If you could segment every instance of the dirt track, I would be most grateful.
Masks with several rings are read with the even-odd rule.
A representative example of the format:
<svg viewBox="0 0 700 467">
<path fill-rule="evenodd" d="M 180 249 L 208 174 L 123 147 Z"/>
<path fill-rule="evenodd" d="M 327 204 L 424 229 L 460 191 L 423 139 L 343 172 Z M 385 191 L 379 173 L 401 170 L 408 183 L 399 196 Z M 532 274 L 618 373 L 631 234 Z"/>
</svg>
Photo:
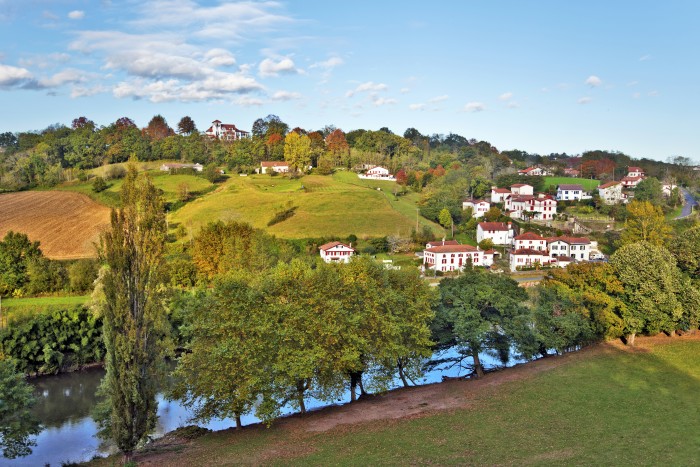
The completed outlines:
<svg viewBox="0 0 700 467">
<path fill-rule="evenodd" d="M 54 191 L 38 192 L 31 191 L 0 195 L 0 239 L 10 230 L 27 234 L 31 240 L 40 242 L 40 248 L 47 257 L 54 259 L 70 259 L 94 257 L 96 253 L 93 243 L 99 241 L 99 235 L 109 224 L 110 209 L 97 203 L 86 196 L 78 193 Z"/>
</svg>

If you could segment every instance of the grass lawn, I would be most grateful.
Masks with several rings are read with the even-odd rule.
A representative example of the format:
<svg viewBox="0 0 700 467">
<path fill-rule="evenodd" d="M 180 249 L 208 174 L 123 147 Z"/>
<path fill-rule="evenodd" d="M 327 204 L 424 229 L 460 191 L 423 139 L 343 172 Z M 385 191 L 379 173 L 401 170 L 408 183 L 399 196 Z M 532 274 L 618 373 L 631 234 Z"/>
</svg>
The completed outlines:
<svg viewBox="0 0 700 467">
<path fill-rule="evenodd" d="M 583 186 L 584 190 L 591 191 L 595 189 L 601 182 L 597 180 L 571 177 L 564 177 L 546 176 L 545 179 L 545 190 L 551 186 L 556 186 L 560 184 L 579 184 Z"/>
<path fill-rule="evenodd" d="M 170 226 L 183 225 L 194 234 L 206 223 L 217 220 L 235 220 L 245 222 L 283 238 L 346 237 L 351 234 L 361 237 L 392 235 L 408 236 L 417 223 L 429 226 L 437 235 L 442 236 L 444 231 L 441 227 L 417 215 L 418 194 L 412 193 L 396 197 L 392 193 L 396 185 L 392 182 L 360 180 L 355 173 L 340 172 L 333 176 L 310 175 L 292 180 L 283 176 L 255 175 L 244 177 L 233 176 L 225 183 L 212 192 L 184 206 L 170 216 Z M 290 218 L 268 228 L 267 224 L 276 212 L 296 206 L 296 213 Z"/>
<path fill-rule="evenodd" d="M 700 339 L 658 337 L 651 340 L 641 340 L 635 350 L 608 343 L 570 355 L 486 376 L 484 381 L 442 386 L 441 397 L 465 397 L 461 408 L 424 414 L 419 417 L 392 419 L 337 426 L 326 431 L 314 431 L 314 417 L 327 422 L 330 416 L 342 416 L 341 412 L 311 414 L 270 428 L 254 427 L 238 432 L 232 430 L 208 434 L 164 458 L 142 459 L 174 465 L 229 465 L 233 464 L 278 465 L 448 465 L 460 464 L 497 465 L 696 465 L 700 446 L 700 421 L 697 396 L 700 392 Z M 380 410 L 382 401 L 360 406 L 369 411 Z M 115 465 L 116 458 L 95 462 L 101 465 Z M 469 390 L 470 385 L 484 382 L 477 390 Z M 394 403 L 407 404 L 396 397 Z"/>
<path fill-rule="evenodd" d="M 2 309 L 3 321 L 7 318 L 11 319 L 21 314 L 29 314 L 40 313 L 49 309 L 62 307 L 69 308 L 87 303 L 90 299 L 89 295 L 83 296 L 67 296 L 43 297 L 21 298 L 2 298 Z"/>
</svg>

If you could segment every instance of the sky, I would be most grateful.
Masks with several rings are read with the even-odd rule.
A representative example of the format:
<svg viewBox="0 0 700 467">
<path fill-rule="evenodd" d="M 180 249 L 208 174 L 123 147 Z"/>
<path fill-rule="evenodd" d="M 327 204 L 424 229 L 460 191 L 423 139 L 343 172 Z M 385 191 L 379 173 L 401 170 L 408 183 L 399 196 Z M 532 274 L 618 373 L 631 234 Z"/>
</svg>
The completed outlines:
<svg viewBox="0 0 700 467">
<path fill-rule="evenodd" d="M 700 62 L 697 57 L 700 40 L 700 1 L 498 1 L 327 1 L 316 0 L 231 2 L 210 0 L 0 0 L 0 132 L 40 130 L 54 123 L 67 124 L 82 115 L 104 126 L 126 115 L 142 127 L 156 114 L 163 115 L 172 127 L 186 114 L 204 131 L 215 118 L 249 131 L 255 119 L 274 113 L 291 126 L 314 130 L 331 124 L 346 131 L 387 127 L 399 135 L 412 126 L 424 134 L 453 133 L 489 142 L 501 150 L 517 149 L 542 154 L 603 149 L 659 160 L 681 155 L 700 162 Z"/>
</svg>

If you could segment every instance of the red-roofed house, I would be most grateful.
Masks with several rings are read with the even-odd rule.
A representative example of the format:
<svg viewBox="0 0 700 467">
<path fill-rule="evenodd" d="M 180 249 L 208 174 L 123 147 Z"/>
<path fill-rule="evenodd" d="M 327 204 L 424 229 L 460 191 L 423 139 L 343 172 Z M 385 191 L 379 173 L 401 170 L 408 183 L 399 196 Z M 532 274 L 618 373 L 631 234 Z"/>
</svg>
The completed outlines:
<svg viewBox="0 0 700 467">
<path fill-rule="evenodd" d="M 506 199 L 505 209 L 510 212 L 510 217 L 525 220 L 529 219 L 540 220 L 549 220 L 553 219 L 557 211 L 557 201 L 550 196 L 541 193 L 536 196 L 516 196 Z"/>
<path fill-rule="evenodd" d="M 628 172 L 627 176 L 630 177 L 639 177 L 644 178 L 646 174 L 645 173 L 643 169 L 639 167 L 629 166 L 628 167 Z"/>
<path fill-rule="evenodd" d="M 423 269 L 426 271 L 430 269 L 445 272 L 461 270 L 470 262 L 474 266 L 481 266 L 488 267 L 493 264 L 493 250 L 489 250 L 485 251 L 470 245 L 450 245 L 438 246 L 427 248 L 423 251 Z"/>
<path fill-rule="evenodd" d="M 516 195 L 532 195 L 534 194 L 534 190 L 533 186 L 526 184 L 515 184 L 510 187 L 511 194 Z"/>
<path fill-rule="evenodd" d="M 539 235 L 533 232 L 526 232 L 514 237 L 514 250 L 531 249 L 541 251 L 547 251 L 547 240 Z"/>
<path fill-rule="evenodd" d="M 234 124 L 224 124 L 219 120 L 212 121 L 212 126 L 208 128 L 205 132 L 206 135 L 212 138 L 228 141 L 232 141 L 250 137 L 250 133 L 246 131 L 238 129 Z"/>
<path fill-rule="evenodd" d="M 289 164 L 284 161 L 262 161 L 261 164 L 260 173 L 264 174 L 269 173 L 272 171 L 279 173 L 289 173 Z"/>
<path fill-rule="evenodd" d="M 491 191 L 491 203 L 503 203 L 508 197 L 512 195 L 511 190 L 503 188 L 498 188 L 494 186 Z"/>
<path fill-rule="evenodd" d="M 358 174 L 359 178 L 368 179 L 374 179 L 390 181 L 396 181 L 395 177 L 390 173 L 388 169 L 380 166 L 374 166 L 365 172 L 365 174 Z"/>
<path fill-rule="evenodd" d="M 562 236 L 547 239 L 548 243 L 548 247 L 552 257 L 567 256 L 579 261 L 589 261 L 591 250 L 591 241 L 585 237 L 572 237 Z"/>
<path fill-rule="evenodd" d="M 491 239 L 494 245 L 510 245 L 513 239 L 514 231 L 511 223 L 509 222 L 506 224 L 502 222 L 482 222 L 478 224 L 476 238 L 477 242 L 480 242 L 485 239 Z"/>
<path fill-rule="evenodd" d="M 547 251 L 528 249 L 519 249 L 511 252 L 509 258 L 510 268 L 512 272 L 516 271 L 523 268 L 530 268 L 540 266 L 547 266 L 552 262 Z"/>
<path fill-rule="evenodd" d="M 486 212 L 490 209 L 490 203 L 486 201 L 480 200 L 475 200 L 471 199 L 469 200 L 464 200 L 462 204 L 463 209 L 472 208 L 472 217 L 478 218 L 479 217 L 483 217 Z"/>
<path fill-rule="evenodd" d="M 323 260 L 328 263 L 333 262 L 341 262 L 348 263 L 355 252 L 351 245 L 346 245 L 341 242 L 335 241 L 324 244 L 319 247 L 320 255 Z"/>
<path fill-rule="evenodd" d="M 598 186 L 598 192 L 601 199 L 604 203 L 609 205 L 616 204 L 622 202 L 626 202 L 627 197 L 622 191 L 622 186 L 621 182 L 617 181 L 612 181 Z"/>
<path fill-rule="evenodd" d="M 579 184 L 558 184 L 556 199 L 559 201 L 570 201 L 574 200 L 579 201 L 585 197 L 585 194 L 583 186 Z"/>
<path fill-rule="evenodd" d="M 443 240 L 439 241 L 431 241 L 426 243 L 426 249 L 427 249 L 439 246 L 449 246 L 460 245 L 460 243 L 456 240 Z"/>
<path fill-rule="evenodd" d="M 640 176 L 630 177 L 631 176 L 626 176 L 621 179 L 621 181 L 622 185 L 626 188 L 635 188 L 644 178 Z"/>
<path fill-rule="evenodd" d="M 519 176 L 520 175 L 535 176 L 544 176 L 549 175 L 551 174 L 547 170 L 540 167 L 529 167 L 518 171 Z"/>
</svg>

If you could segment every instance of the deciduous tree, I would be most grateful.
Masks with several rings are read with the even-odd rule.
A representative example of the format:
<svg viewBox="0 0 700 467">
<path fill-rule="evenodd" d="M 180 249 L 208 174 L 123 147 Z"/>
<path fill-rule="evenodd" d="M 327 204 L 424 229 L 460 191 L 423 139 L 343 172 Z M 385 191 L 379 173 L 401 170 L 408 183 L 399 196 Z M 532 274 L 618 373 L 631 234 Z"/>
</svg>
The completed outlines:
<svg viewBox="0 0 700 467">
<path fill-rule="evenodd" d="M 305 172 L 309 167 L 311 160 L 311 143 L 309 137 L 295 132 L 291 132 L 285 137 L 284 148 L 284 159 L 289 165 L 291 171 L 298 172 Z"/>
<path fill-rule="evenodd" d="M 31 447 L 37 444 L 31 437 L 41 431 L 39 423 L 31 413 L 30 409 L 34 402 L 33 389 L 25 380 L 24 375 L 16 371 L 14 363 L 0 354 L 0 450 L 5 458 L 13 459 L 31 454 Z"/>
<path fill-rule="evenodd" d="M 666 222 L 663 212 L 659 206 L 654 206 L 650 201 L 635 201 L 630 202 L 627 208 L 628 216 L 620 240 L 622 245 L 626 245 L 642 241 L 655 245 L 663 245 L 670 236 L 671 228 Z"/>
</svg>

